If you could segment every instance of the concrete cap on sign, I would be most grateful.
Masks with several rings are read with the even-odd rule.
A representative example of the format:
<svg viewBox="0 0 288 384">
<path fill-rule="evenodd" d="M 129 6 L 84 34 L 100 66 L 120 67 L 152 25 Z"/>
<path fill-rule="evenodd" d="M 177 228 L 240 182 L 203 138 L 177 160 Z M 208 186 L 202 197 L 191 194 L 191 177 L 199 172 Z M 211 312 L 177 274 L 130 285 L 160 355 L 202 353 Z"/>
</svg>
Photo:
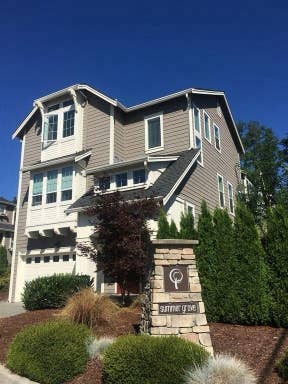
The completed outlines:
<svg viewBox="0 0 288 384">
<path fill-rule="evenodd" d="M 165 245 L 182 246 L 194 245 L 198 245 L 200 241 L 196 240 L 180 239 L 158 239 L 156 240 L 152 240 L 153 245 Z"/>
</svg>

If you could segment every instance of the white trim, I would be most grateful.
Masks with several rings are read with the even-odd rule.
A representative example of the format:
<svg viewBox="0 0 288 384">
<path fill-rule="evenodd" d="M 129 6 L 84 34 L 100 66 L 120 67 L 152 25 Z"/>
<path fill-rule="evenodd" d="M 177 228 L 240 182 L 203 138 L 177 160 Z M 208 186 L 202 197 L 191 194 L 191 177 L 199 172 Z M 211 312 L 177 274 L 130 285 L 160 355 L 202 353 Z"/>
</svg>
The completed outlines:
<svg viewBox="0 0 288 384">
<path fill-rule="evenodd" d="M 32 117 L 38 109 L 38 106 L 34 106 L 32 110 L 23 121 L 20 125 L 15 131 L 12 135 L 12 139 L 15 139 L 27 123 Z"/>
<path fill-rule="evenodd" d="M 40 249 L 28 250 L 25 252 L 19 252 L 19 255 L 23 257 L 28 256 L 37 256 L 59 254 L 71 254 L 75 253 L 76 249 L 76 247 L 62 247 L 58 249 L 56 248 L 50 248 Z"/>
<path fill-rule="evenodd" d="M 76 163 L 86 158 L 92 154 L 92 153 L 91 149 L 90 151 L 88 151 L 80 155 L 76 156 L 75 157 L 74 162 Z"/>
<path fill-rule="evenodd" d="M 212 140 L 211 139 L 211 120 L 209 115 L 204 109 L 203 112 L 203 125 L 204 137 L 211 145 Z M 208 118 L 209 132 L 209 138 L 206 137 L 205 122 L 205 116 L 209 117 Z"/>
<path fill-rule="evenodd" d="M 147 162 L 151 163 L 164 162 L 168 162 L 175 161 L 180 157 L 178 156 L 148 156 L 147 161 Z"/>
<path fill-rule="evenodd" d="M 114 144 L 115 146 L 114 139 L 114 135 L 115 129 L 114 124 L 115 126 L 114 113 L 114 106 L 112 105 L 110 105 L 110 135 L 109 154 L 109 163 L 112 164 L 114 163 Z"/>
<path fill-rule="evenodd" d="M 219 207 L 223 209 L 226 207 L 225 196 L 224 177 L 223 179 L 223 176 L 221 174 L 217 173 L 217 185 L 218 193 Z M 220 191 L 219 186 L 219 176 L 222 179 L 223 191 Z M 224 204 L 222 208 L 220 197 L 220 192 L 224 193 L 223 194 L 223 204 Z"/>
<path fill-rule="evenodd" d="M 118 169 L 125 168 L 128 166 L 132 165 L 143 164 L 143 167 L 146 159 L 146 157 L 141 157 L 141 158 L 125 161 L 119 163 L 115 163 L 110 165 L 94 167 L 92 168 L 88 168 L 85 172 L 86 175 L 103 172 L 116 170 Z"/>
<path fill-rule="evenodd" d="M 188 213 L 188 208 L 191 207 L 192 209 L 192 214 L 195 220 L 196 215 L 195 210 L 195 205 L 187 201 L 185 201 L 185 203 L 184 207 L 185 213 Z"/>
<path fill-rule="evenodd" d="M 235 211 L 234 196 L 234 191 L 232 183 L 231 184 L 228 180 L 227 183 L 227 188 L 228 204 L 228 208 L 229 212 L 231 215 L 235 215 Z M 231 197 L 232 201 L 233 211 L 231 211 L 230 206 L 230 201 L 229 190 L 229 186 L 231 186 L 232 195 Z"/>
<path fill-rule="evenodd" d="M 196 154 L 193 158 L 182 174 L 172 188 L 168 194 L 164 197 L 163 201 L 163 205 L 166 205 L 169 200 L 172 196 L 187 174 L 190 169 L 197 159 L 199 154 L 198 150 Z"/>
<path fill-rule="evenodd" d="M 194 138 L 193 121 L 193 116 L 192 118 L 193 109 L 191 100 L 191 96 L 189 93 L 188 100 L 188 110 L 189 128 L 189 149 L 194 148 Z"/>
<path fill-rule="evenodd" d="M 194 148 L 197 149 L 197 148 L 200 149 L 201 159 L 201 161 L 199 160 L 196 161 L 202 166 L 204 166 L 203 159 L 203 145 L 202 138 L 201 115 L 200 109 L 199 109 L 194 103 L 192 107 L 193 109 L 193 114 L 192 112 L 193 118 L 193 126 L 194 144 Z M 195 127 L 195 121 L 196 123 L 195 116 L 195 110 L 199 111 L 198 112 L 199 124 L 199 132 Z M 197 137 L 200 141 L 200 144 L 201 142 L 200 148 L 196 146 L 196 141 Z"/>
<path fill-rule="evenodd" d="M 213 128 L 214 142 L 214 146 L 216 150 L 220 153 L 221 153 L 221 140 L 220 129 L 218 125 L 214 123 L 213 124 Z M 220 149 L 219 150 L 216 146 L 215 131 L 215 126 L 218 130 L 219 136 L 219 145 Z"/>
<path fill-rule="evenodd" d="M 163 150 L 164 148 L 164 142 L 163 123 L 163 113 L 162 111 L 155 114 L 145 116 L 144 118 L 145 136 L 145 153 L 150 154 L 148 153 L 152 153 Z M 148 121 L 152 119 L 158 118 L 159 116 L 160 120 L 160 142 L 161 140 L 160 146 L 151 148 L 149 148 L 148 137 Z"/>
</svg>

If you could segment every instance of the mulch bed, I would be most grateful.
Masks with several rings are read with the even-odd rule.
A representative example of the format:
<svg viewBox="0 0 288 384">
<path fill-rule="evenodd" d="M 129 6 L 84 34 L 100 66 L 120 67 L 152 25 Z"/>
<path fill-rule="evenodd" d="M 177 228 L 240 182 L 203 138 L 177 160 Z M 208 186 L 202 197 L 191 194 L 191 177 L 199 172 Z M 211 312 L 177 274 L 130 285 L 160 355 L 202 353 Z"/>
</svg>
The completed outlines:
<svg viewBox="0 0 288 384">
<path fill-rule="evenodd" d="M 274 370 L 275 361 L 280 357 L 288 346 L 288 329 L 275 328 L 264 326 L 246 326 L 212 323 L 210 325 L 211 335 L 215 353 L 222 353 L 231 354 L 247 362 L 248 365 L 255 370 L 259 378 L 259 384 L 281 384 L 284 382 L 279 379 L 277 374 Z M 6 358 L 9 345 L 15 334 L 26 325 L 48 320 L 56 317 L 59 311 L 55 310 L 42 310 L 25 313 L 7 318 L 0 319 L 0 362 L 4 363 Z M 109 324 L 104 324 L 98 327 L 96 332 L 97 336 L 104 336 L 115 337 L 130 333 L 135 333 L 135 324 L 139 323 L 140 315 L 139 310 L 122 309 L 118 314 L 114 315 Z M 68 384 L 101 384 L 102 361 L 93 358 L 87 365 L 85 372 L 72 380 Z"/>
</svg>

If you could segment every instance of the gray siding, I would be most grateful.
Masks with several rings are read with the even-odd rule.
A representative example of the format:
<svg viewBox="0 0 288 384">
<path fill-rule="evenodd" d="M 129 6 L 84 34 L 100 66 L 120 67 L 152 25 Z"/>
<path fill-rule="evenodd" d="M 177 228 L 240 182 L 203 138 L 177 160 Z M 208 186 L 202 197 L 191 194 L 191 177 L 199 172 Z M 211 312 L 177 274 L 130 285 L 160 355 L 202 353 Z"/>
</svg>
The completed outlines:
<svg viewBox="0 0 288 384">
<path fill-rule="evenodd" d="M 40 113 L 36 113 L 36 116 L 31 120 L 27 126 L 25 134 L 25 155 L 23 161 L 23 167 L 28 166 L 40 161 L 41 159 L 41 127 L 42 121 Z"/>
<path fill-rule="evenodd" d="M 116 161 L 121 161 L 125 160 L 125 139 L 124 134 L 125 130 L 124 123 L 124 119 L 123 112 L 117 108 L 115 108 L 114 121 L 115 121 L 114 132 L 114 144 L 115 142 L 114 149 L 114 157 Z"/>
</svg>

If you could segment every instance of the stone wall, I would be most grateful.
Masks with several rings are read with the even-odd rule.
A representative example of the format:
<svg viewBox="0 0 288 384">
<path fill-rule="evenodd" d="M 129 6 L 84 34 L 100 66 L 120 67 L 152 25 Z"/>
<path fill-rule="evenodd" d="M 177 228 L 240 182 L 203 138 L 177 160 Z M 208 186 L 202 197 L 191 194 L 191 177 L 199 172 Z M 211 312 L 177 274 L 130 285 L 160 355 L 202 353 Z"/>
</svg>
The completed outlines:
<svg viewBox="0 0 288 384">
<path fill-rule="evenodd" d="M 197 270 L 195 256 L 192 247 L 197 246 L 198 242 L 191 240 L 154 240 L 154 265 L 145 291 L 146 295 L 143 308 L 141 329 L 143 333 L 160 336 L 165 335 L 175 335 L 197 343 L 205 347 L 209 352 L 213 354 L 213 350 L 210 336 L 210 332 L 205 313 L 205 309 L 201 294 L 201 287 Z M 183 266 L 187 267 L 188 280 L 188 284 L 185 291 L 178 287 L 179 291 L 172 291 L 167 288 L 168 284 L 164 279 L 164 268 L 169 271 L 169 266 L 179 267 Z M 187 308 L 191 309 L 193 305 L 193 313 L 186 313 Z M 174 313 L 181 310 L 181 314 Z"/>
</svg>

